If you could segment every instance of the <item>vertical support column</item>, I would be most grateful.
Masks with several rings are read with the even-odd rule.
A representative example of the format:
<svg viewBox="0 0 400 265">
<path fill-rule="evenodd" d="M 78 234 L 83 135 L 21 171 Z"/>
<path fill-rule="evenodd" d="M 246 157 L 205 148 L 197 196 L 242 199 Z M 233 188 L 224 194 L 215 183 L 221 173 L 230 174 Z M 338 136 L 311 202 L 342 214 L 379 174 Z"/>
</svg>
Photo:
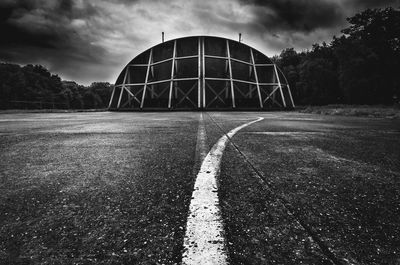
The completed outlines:
<svg viewBox="0 0 400 265">
<path fill-rule="evenodd" d="M 289 95 L 292 105 L 293 108 L 295 108 L 295 106 L 291 92 L 289 84 L 287 84 L 287 87 Z"/>
<path fill-rule="evenodd" d="M 286 83 L 286 85 L 289 95 L 292 105 L 293 108 L 295 108 L 295 106 L 291 92 L 291 91 L 288 80 L 286 78 L 282 71 L 281 71 L 279 67 L 277 67 L 277 70 L 281 72 L 282 73 Z"/>
<path fill-rule="evenodd" d="M 231 87 L 232 103 L 232 107 L 235 108 L 235 102 L 234 91 L 232 75 L 232 69 L 231 58 L 229 44 L 229 40 L 226 40 L 226 44 L 227 52 L 229 67 L 230 81 Z"/>
<path fill-rule="evenodd" d="M 173 85 L 173 90 L 174 98 L 177 99 L 178 97 L 178 88 L 179 88 L 177 83 L 176 82 L 174 87 Z M 174 67 L 174 73 L 178 73 L 178 68 L 179 60 L 175 60 Z"/>
<path fill-rule="evenodd" d="M 253 67 L 253 70 L 255 77 L 256 84 L 258 96 L 259 98 L 260 107 L 263 108 L 263 105 L 261 93 L 259 83 L 258 76 L 257 72 L 254 58 L 253 49 L 251 48 L 250 47 L 251 59 Z"/>
<path fill-rule="evenodd" d="M 201 38 L 202 54 L 202 92 L 203 108 L 206 108 L 206 104 L 205 89 L 206 84 L 205 75 L 206 75 L 205 68 L 205 54 L 204 41 L 204 37 Z"/>
<path fill-rule="evenodd" d="M 231 83 L 228 80 L 224 82 L 224 83 L 225 99 L 227 100 L 229 96 L 228 83 Z M 228 59 L 226 59 L 225 62 L 225 73 L 228 73 L 229 65 Z"/>
<path fill-rule="evenodd" d="M 174 40 L 173 55 L 172 59 L 171 76 L 170 84 L 169 95 L 168 108 L 171 109 L 172 93 L 174 74 L 175 65 L 176 49 L 176 40 Z"/>
<path fill-rule="evenodd" d="M 143 89 L 142 97 L 140 107 L 140 109 L 142 109 L 144 105 L 145 95 L 147 90 L 147 86 L 149 75 L 150 70 L 152 62 L 152 57 L 153 49 L 150 50 L 150 52 L 147 67 L 146 73 L 145 82 Z"/>
<path fill-rule="evenodd" d="M 124 77 L 122 87 L 121 85 L 121 89 L 118 102 L 117 107 L 117 109 L 119 109 L 123 93 L 125 89 L 125 85 L 127 77 L 127 76 L 129 69 L 129 64 L 126 68 Z"/>
<path fill-rule="evenodd" d="M 249 91 L 247 95 L 249 99 L 252 99 L 253 97 L 253 85 L 251 84 L 248 85 Z M 252 66 L 250 65 L 248 66 L 249 70 L 249 81 L 251 78 L 252 70 Z M 249 59 L 250 59 L 251 62 L 251 54 Z M 251 48 L 248 49 L 251 51 Z"/>
<path fill-rule="evenodd" d="M 114 85 L 112 92 L 111 97 L 111 98 L 109 102 L 108 109 L 112 108 L 111 107 L 111 106 L 115 92 L 115 88 L 116 89 Z"/>
<path fill-rule="evenodd" d="M 276 64 L 274 64 L 274 68 L 275 74 L 277 78 L 279 88 L 282 99 L 283 105 L 286 109 L 286 104 L 282 89 L 282 88 L 279 76 L 277 70 Z"/>
<path fill-rule="evenodd" d="M 152 77 L 154 77 L 154 68 L 153 63 L 154 59 L 153 61 L 153 57 L 152 55 L 152 59 L 151 63 L 152 62 L 150 66 L 150 69 Z M 154 97 L 154 93 L 155 95 L 154 90 L 154 85 L 152 85 L 154 84 L 150 85 L 151 91 L 151 99 L 155 98 Z"/>
<path fill-rule="evenodd" d="M 274 85 L 273 84 L 271 92 L 273 92 L 271 98 L 272 96 L 272 100 L 275 101 L 277 100 L 275 100 L 276 98 L 276 93 L 274 93 L 278 91 L 275 91 L 279 88 L 277 87 L 279 86 L 275 85 L 277 82 L 277 80 L 276 75 L 274 70 L 273 69 L 273 73 L 272 77 L 273 77 L 272 83 L 274 83 Z"/>
<path fill-rule="evenodd" d="M 130 93 L 128 93 L 132 91 L 129 89 L 130 87 L 129 85 L 127 86 L 125 86 L 126 91 L 127 89 L 128 102 L 127 100 L 128 107 L 130 107 L 129 105 L 131 102 L 131 97 L 132 97 Z M 131 80 L 130 75 L 129 67 L 128 65 L 127 76 L 126 83 L 129 84 L 130 84 L 131 83 L 130 78 Z"/>
<path fill-rule="evenodd" d="M 201 64 L 202 60 L 201 51 L 201 37 L 198 37 L 198 109 L 201 109 Z"/>
<path fill-rule="evenodd" d="M 119 87 L 122 88 L 120 90 L 119 101 L 118 99 L 117 109 L 119 109 L 122 97 L 123 92 L 124 90 L 124 86 Z"/>
</svg>

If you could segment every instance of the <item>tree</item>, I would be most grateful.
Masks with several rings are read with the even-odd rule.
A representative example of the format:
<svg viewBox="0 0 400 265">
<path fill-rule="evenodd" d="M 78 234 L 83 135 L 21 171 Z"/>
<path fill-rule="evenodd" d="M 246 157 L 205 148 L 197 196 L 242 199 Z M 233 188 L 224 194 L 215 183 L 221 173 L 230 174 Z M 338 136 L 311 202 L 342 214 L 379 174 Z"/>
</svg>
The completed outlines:
<svg viewBox="0 0 400 265">
<path fill-rule="evenodd" d="M 102 108 L 106 108 L 110 99 L 113 88 L 113 87 L 114 86 L 107 82 L 93 82 L 90 86 L 89 88 L 97 95 L 98 95 L 99 99 L 98 107 Z"/>
<path fill-rule="evenodd" d="M 348 19 L 350 26 L 343 30 L 344 35 L 338 38 L 334 37 L 331 43 L 314 44 L 311 50 L 299 54 L 292 48 L 286 49 L 274 59 L 287 77 L 296 102 L 303 104 L 320 104 L 337 103 L 360 104 L 394 104 L 394 99 L 400 97 L 400 76 L 398 72 L 400 68 L 400 11 L 392 8 L 367 10 Z"/>
<path fill-rule="evenodd" d="M 81 93 L 82 87 L 75 82 L 71 81 L 62 81 L 62 90 L 60 93 L 61 97 L 65 100 L 66 105 L 70 108 L 75 109 L 80 109 L 84 108 L 84 104 L 83 97 Z"/>
<path fill-rule="evenodd" d="M 299 81 L 297 86 L 300 91 L 302 91 L 302 100 L 300 103 L 319 105 L 337 103 L 341 102 L 342 97 L 337 76 L 337 62 L 331 47 L 324 43 L 321 45 L 315 44 L 311 51 L 307 52 L 298 68 L 299 74 Z"/>
<path fill-rule="evenodd" d="M 0 63 L 0 103 L 2 109 L 15 108 L 73 108 L 77 109 L 84 108 L 106 108 L 113 86 L 106 82 L 96 82 L 87 87 L 78 84 L 72 81 L 62 81 L 60 77 L 51 73 L 44 67 L 40 65 L 33 65 L 29 64 L 22 67 L 18 65 L 5 63 Z"/>
<path fill-rule="evenodd" d="M 345 35 L 340 38 L 335 38 L 332 42 L 340 65 L 339 80 L 346 96 L 346 101 L 350 103 L 367 104 L 392 104 L 394 97 L 400 96 L 400 77 L 397 72 L 400 67 L 400 11 L 392 8 L 384 9 L 368 9 L 348 19 L 351 26 L 342 31 Z"/>
<path fill-rule="evenodd" d="M 287 78 L 292 92 L 293 97 L 295 102 L 299 102 L 300 98 L 302 98 L 302 92 L 297 86 L 300 78 L 299 73 L 298 67 L 302 60 L 302 55 L 297 53 L 293 48 L 288 48 L 283 50 L 280 55 L 275 58 L 275 61 L 280 69 L 281 69 Z"/>
</svg>

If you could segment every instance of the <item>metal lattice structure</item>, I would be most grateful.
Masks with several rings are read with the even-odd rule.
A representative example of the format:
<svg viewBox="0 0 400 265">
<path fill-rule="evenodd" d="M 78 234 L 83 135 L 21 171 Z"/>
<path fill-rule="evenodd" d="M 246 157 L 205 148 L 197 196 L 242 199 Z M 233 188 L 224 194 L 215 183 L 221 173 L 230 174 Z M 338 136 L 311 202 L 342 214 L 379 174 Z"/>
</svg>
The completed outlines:
<svg viewBox="0 0 400 265">
<path fill-rule="evenodd" d="M 167 41 L 159 44 L 147 50 L 136 57 L 123 69 L 116 82 L 111 97 L 109 105 L 109 110 L 151 110 L 155 109 L 178 110 L 236 109 L 240 110 L 253 109 L 260 110 L 294 108 L 294 104 L 289 85 L 285 77 L 278 67 L 264 54 L 240 42 L 219 37 L 201 36 L 194 36 Z"/>
</svg>

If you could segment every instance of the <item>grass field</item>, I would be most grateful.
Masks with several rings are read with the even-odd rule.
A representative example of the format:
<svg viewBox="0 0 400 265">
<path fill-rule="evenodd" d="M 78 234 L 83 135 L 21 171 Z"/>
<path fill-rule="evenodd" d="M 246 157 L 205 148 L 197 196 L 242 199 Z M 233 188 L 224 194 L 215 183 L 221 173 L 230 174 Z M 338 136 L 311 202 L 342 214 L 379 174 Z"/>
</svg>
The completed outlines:
<svg viewBox="0 0 400 265">
<path fill-rule="evenodd" d="M 197 134 L 200 112 L 127 113 L 94 112 L 90 113 L 19 113 L 0 114 L 0 264 L 178 264 L 181 260 L 183 239 L 193 184 L 201 162 L 196 154 Z M 219 179 L 219 194 L 225 230 L 230 264 L 331 264 L 335 262 L 359 264 L 400 264 L 400 121 L 365 117 L 349 117 L 277 112 L 270 113 L 208 112 L 203 115 L 209 149 L 226 131 L 261 116 L 265 119 L 240 131 L 233 139 L 234 145 L 228 145 L 223 157 Z"/>
<path fill-rule="evenodd" d="M 381 118 L 396 119 L 400 119 L 400 106 L 380 106 L 358 105 L 327 105 L 325 106 L 314 106 L 304 107 L 300 109 L 300 112 L 305 113 L 318 114 L 331 115 L 348 116 L 371 117 Z"/>
</svg>

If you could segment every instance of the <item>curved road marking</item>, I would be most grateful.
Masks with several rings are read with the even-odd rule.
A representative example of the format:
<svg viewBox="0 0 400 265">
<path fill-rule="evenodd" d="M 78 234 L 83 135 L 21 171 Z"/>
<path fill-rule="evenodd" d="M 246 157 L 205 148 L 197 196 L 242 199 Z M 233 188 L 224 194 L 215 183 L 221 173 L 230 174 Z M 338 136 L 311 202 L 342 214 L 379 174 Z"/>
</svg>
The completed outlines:
<svg viewBox="0 0 400 265">
<path fill-rule="evenodd" d="M 227 264 L 227 256 L 224 236 L 224 232 L 217 193 L 218 189 L 216 179 L 220 171 L 220 165 L 223 153 L 229 139 L 233 137 L 238 131 L 256 122 L 263 120 L 265 118 L 258 118 L 258 119 L 244 124 L 232 130 L 220 138 L 211 149 L 203 161 L 199 172 L 197 175 L 189 211 L 184 242 L 184 247 L 185 251 L 182 258 L 182 264 L 188 265 L 192 265 L 203 264 L 201 265 L 215 264 L 222 265 Z"/>
</svg>

